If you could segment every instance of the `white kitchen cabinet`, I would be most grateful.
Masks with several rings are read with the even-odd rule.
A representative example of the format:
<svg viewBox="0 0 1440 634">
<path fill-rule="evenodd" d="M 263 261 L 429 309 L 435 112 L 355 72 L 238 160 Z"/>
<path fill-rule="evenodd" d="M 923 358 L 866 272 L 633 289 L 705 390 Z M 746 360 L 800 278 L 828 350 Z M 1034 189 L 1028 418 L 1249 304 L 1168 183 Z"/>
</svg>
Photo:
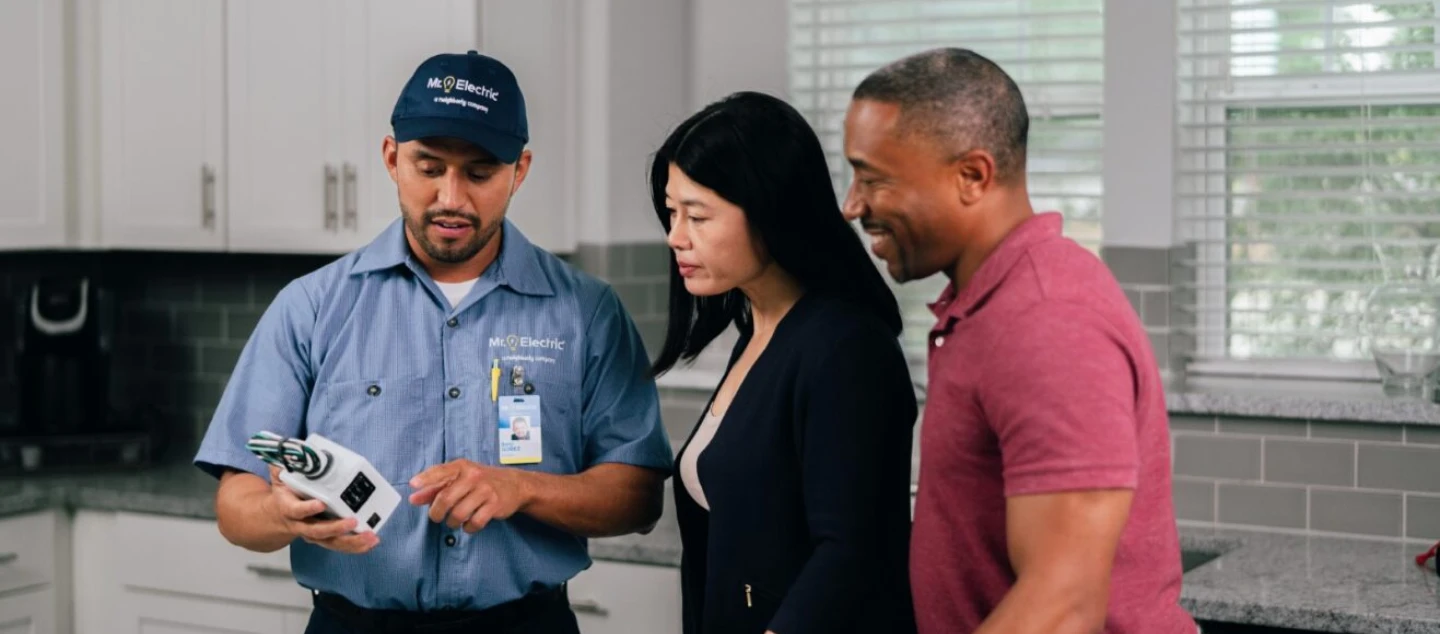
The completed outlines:
<svg viewBox="0 0 1440 634">
<path fill-rule="evenodd" d="M 358 134 L 346 113 L 357 108 L 344 99 L 345 84 L 356 81 L 352 71 L 364 63 L 347 52 L 346 22 L 352 22 L 354 12 L 341 0 L 296 3 L 288 0 L 250 0 L 229 3 L 226 16 L 229 149 L 228 245 L 231 251 L 342 252 L 355 245 L 358 223 L 354 213 L 353 189 L 356 166 L 345 150 L 347 136 Z"/>
<path fill-rule="evenodd" d="M 480 48 L 478 25 L 479 0 L 437 0 L 420 3 L 392 0 L 367 0 L 356 7 L 364 11 L 364 26 L 357 53 L 366 72 L 362 80 L 346 85 L 355 92 L 347 93 L 347 102 L 364 104 L 357 132 L 353 133 L 353 160 L 359 167 L 362 181 L 359 205 L 362 233 L 369 240 L 400 216 L 398 192 L 383 161 L 382 140 L 392 133 L 390 118 L 403 87 L 420 64 L 433 55 L 444 53 L 462 53 Z"/>
<path fill-rule="evenodd" d="M 98 56 L 100 163 L 98 206 L 101 245 L 108 247 L 192 250 L 221 250 L 225 247 L 226 198 L 225 131 L 224 0 L 127 0 L 89 4 L 100 12 Z"/>
<path fill-rule="evenodd" d="M 252 553 L 228 543 L 220 534 L 214 521 L 142 514 L 89 512 L 77 513 L 75 534 L 76 600 L 77 634 L 217 632 L 303 633 L 311 610 L 311 594 L 295 582 L 289 571 L 288 548 L 272 553 Z M 117 630 L 111 622 L 118 620 L 123 626 Z"/>
<path fill-rule="evenodd" d="M 46 248 L 62 246 L 66 240 L 65 164 L 66 154 L 64 44 L 61 3 L 50 0 L 9 0 L 0 3 L 0 61 L 0 86 L 5 86 L 0 101 L 0 119 L 7 123 L 6 141 L 0 145 L 0 248 Z"/>
<path fill-rule="evenodd" d="M 54 634 L 58 632 L 56 622 L 55 593 L 53 589 L 44 588 L 6 596 L 0 598 L 0 634 Z"/>
<path fill-rule="evenodd" d="M 603 561 L 595 561 L 589 569 L 580 574 L 568 584 L 569 598 L 583 634 L 670 634 L 682 630 L 679 568 Z"/>
<path fill-rule="evenodd" d="M 0 520 L 0 633 L 54 634 L 63 631 L 62 623 L 68 626 L 68 619 L 63 621 L 57 586 L 68 580 L 68 572 L 62 574 L 59 569 L 60 549 L 68 548 L 67 531 L 56 511 L 45 510 Z"/>
</svg>

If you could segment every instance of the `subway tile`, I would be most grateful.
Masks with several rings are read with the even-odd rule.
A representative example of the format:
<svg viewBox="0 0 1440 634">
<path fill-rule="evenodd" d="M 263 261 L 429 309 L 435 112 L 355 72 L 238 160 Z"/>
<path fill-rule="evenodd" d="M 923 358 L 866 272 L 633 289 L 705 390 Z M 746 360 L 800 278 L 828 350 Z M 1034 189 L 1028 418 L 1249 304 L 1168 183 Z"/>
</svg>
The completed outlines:
<svg viewBox="0 0 1440 634">
<path fill-rule="evenodd" d="M 203 373 L 227 376 L 233 372 L 243 347 L 232 344 L 225 343 L 223 344 L 207 344 L 201 347 L 200 354 L 200 369 Z"/>
<path fill-rule="evenodd" d="M 1219 431 L 1223 434 L 1237 434 L 1275 436 L 1293 436 L 1304 437 L 1307 432 L 1307 422 L 1302 420 L 1219 417 Z"/>
<path fill-rule="evenodd" d="M 1402 512 L 1403 500 L 1401 494 L 1348 490 L 1317 489 L 1310 490 L 1310 530 L 1385 536 L 1400 536 L 1402 529 Z"/>
<path fill-rule="evenodd" d="M 151 350 L 151 366 L 154 370 L 174 375 L 188 375 L 194 372 L 198 365 L 197 361 L 198 351 L 193 347 L 168 343 L 154 346 Z"/>
<path fill-rule="evenodd" d="M 1169 283 L 1170 256 L 1167 249 L 1107 246 L 1102 248 L 1101 257 L 1121 285 L 1140 284 L 1164 285 Z"/>
<path fill-rule="evenodd" d="M 652 313 L 651 308 L 651 290 L 646 284 L 627 282 L 614 283 L 613 287 L 626 311 L 634 318 L 648 316 Z"/>
<path fill-rule="evenodd" d="M 1405 495 L 1406 509 L 1406 531 L 1405 536 L 1409 538 L 1433 540 L 1440 540 L 1440 496 L 1428 496 L 1411 493 Z"/>
<path fill-rule="evenodd" d="M 146 303 L 154 305 L 163 304 L 186 304 L 195 303 L 199 296 L 199 284 L 196 278 L 189 276 L 177 276 L 173 277 L 155 277 L 147 281 L 142 287 L 143 297 Z"/>
<path fill-rule="evenodd" d="M 1125 288 L 1123 292 L 1136 314 L 1144 320 L 1143 305 L 1143 293 L 1138 290 Z"/>
<path fill-rule="evenodd" d="M 1413 425 L 1408 425 L 1404 427 L 1404 440 L 1406 444 L 1429 445 L 1440 445 L 1440 427 Z M 1397 427 L 1396 432 L 1400 431 Z"/>
<path fill-rule="evenodd" d="M 1440 447 L 1369 445 L 1360 443 L 1357 469 L 1359 487 L 1409 491 L 1440 492 Z"/>
<path fill-rule="evenodd" d="M 200 297 L 199 302 L 209 305 L 240 306 L 248 306 L 251 302 L 251 280 L 249 275 L 239 272 L 225 272 L 225 273 L 206 275 L 199 283 Z"/>
<path fill-rule="evenodd" d="M 247 308 L 233 307 L 225 310 L 226 338 L 232 342 L 243 343 L 247 341 L 265 312 L 265 308 Z"/>
<path fill-rule="evenodd" d="M 582 271 L 603 279 L 608 279 L 609 265 L 609 249 L 604 245 L 584 243 L 577 246 L 573 264 Z"/>
<path fill-rule="evenodd" d="M 207 408 L 212 410 L 216 408 L 223 394 L 225 386 L 225 380 L 197 377 L 181 384 L 181 388 L 185 393 L 185 399 L 191 407 Z"/>
<path fill-rule="evenodd" d="M 1217 421 L 1215 416 L 1199 416 L 1176 414 L 1169 417 L 1169 425 L 1172 432 L 1176 431 L 1193 432 L 1203 432 L 1214 433 L 1217 428 Z"/>
<path fill-rule="evenodd" d="M 287 275 L 276 272 L 268 272 L 254 275 L 251 281 L 252 290 L 251 305 L 262 308 L 268 307 L 279 293 L 299 275 Z"/>
<path fill-rule="evenodd" d="M 1148 327 L 1168 327 L 1170 323 L 1169 315 L 1170 305 L 1170 293 L 1166 291 L 1154 291 L 1146 290 L 1143 295 L 1143 323 Z"/>
<path fill-rule="evenodd" d="M 1266 438 L 1264 445 L 1264 471 L 1263 478 L 1265 482 L 1353 486 L 1355 482 L 1355 444 L 1346 442 L 1321 442 L 1302 440 L 1284 440 L 1276 438 Z"/>
<path fill-rule="evenodd" d="M 1200 521 L 1215 521 L 1215 483 L 1211 481 L 1176 478 L 1172 480 L 1172 492 L 1173 502 L 1177 519 Z"/>
<path fill-rule="evenodd" d="M 633 278 L 668 278 L 670 266 L 669 248 L 663 243 L 642 243 L 631 245 L 628 273 Z"/>
<path fill-rule="evenodd" d="M 1398 425 L 1377 423 L 1361 423 L 1318 421 L 1310 421 L 1310 434 L 1312 438 L 1347 439 L 1353 440 L 1392 441 L 1397 442 L 1402 439 L 1402 427 Z"/>
<path fill-rule="evenodd" d="M 221 339 L 224 335 L 223 313 L 220 307 L 199 306 L 178 308 L 175 313 L 175 333 L 178 338 L 184 340 L 202 340 Z"/>
<path fill-rule="evenodd" d="M 1302 529 L 1306 527 L 1306 489 L 1301 487 L 1269 485 L 1218 483 L 1218 521 L 1224 523 Z"/>
<path fill-rule="evenodd" d="M 119 323 L 120 336 L 155 341 L 164 341 L 170 339 L 172 332 L 172 324 L 173 320 L 170 308 L 163 306 L 130 306 L 125 308 L 120 312 Z"/>
<path fill-rule="evenodd" d="M 1171 364 L 1171 356 L 1169 334 L 1164 332 L 1155 333 L 1153 331 L 1149 336 L 1152 351 L 1160 368 L 1168 368 Z"/>
<path fill-rule="evenodd" d="M 1249 480 L 1260 479 L 1261 442 L 1260 438 L 1238 438 L 1195 436 L 1177 436 L 1174 440 L 1174 471 L 1176 475 Z"/>
</svg>

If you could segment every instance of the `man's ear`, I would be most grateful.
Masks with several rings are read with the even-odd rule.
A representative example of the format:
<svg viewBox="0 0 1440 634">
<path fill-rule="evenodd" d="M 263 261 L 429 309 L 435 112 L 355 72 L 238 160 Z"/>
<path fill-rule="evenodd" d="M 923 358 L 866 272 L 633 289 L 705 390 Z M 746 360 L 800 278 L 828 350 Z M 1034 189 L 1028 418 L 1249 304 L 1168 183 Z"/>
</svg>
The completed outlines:
<svg viewBox="0 0 1440 634">
<path fill-rule="evenodd" d="M 512 186 L 512 196 L 518 191 L 526 178 L 533 159 L 532 151 L 528 148 L 523 150 L 515 164 L 515 171 L 514 180 Z"/>
<path fill-rule="evenodd" d="M 398 183 L 398 144 L 393 136 L 387 135 L 382 142 L 382 159 L 393 182 Z"/>
<path fill-rule="evenodd" d="M 996 163 L 994 157 L 988 151 L 978 149 L 969 151 L 954 160 L 953 166 L 960 202 L 968 206 L 974 204 L 996 185 Z"/>
</svg>

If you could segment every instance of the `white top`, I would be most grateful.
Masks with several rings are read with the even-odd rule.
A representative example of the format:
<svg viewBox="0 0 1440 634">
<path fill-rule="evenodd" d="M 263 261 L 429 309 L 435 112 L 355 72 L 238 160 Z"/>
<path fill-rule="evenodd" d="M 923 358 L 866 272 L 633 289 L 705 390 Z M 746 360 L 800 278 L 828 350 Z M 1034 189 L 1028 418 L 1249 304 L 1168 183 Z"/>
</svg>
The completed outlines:
<svg viewBox="0 0 1440 634">
<path fill-rule="evenodd" d="M 436 282 L 437 285 L 445 295 L 453 308 L 464 298 L 477 282 L 478 278 L 466 281 L 450 283 L 440 282 Z"/>
<path fill-rule="evenodd" d="M 682 481 L 688 492 L 700 506 L 708 511 L 710 507 L 698 478 L 697 463 L 699 455 L 703 452 L 713 438 L 723 417 L 715 415 L 707 408 L 706 413 L 688 447 L 682 456 L 680 466 L 680 473 Z"/>
</svg>

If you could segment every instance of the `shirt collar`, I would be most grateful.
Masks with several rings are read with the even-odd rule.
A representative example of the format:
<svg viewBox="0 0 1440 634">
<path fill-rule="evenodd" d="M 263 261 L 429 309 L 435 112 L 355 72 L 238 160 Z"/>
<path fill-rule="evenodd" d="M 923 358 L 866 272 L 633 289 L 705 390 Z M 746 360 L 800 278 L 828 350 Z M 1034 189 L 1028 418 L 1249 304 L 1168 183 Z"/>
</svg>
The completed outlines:
<svg viewBox="0 0 1440 634">
<path fill-rule="evenodd" d="M 486 275 L 495 274 L 498 283 L 522 294 L 542 296 L 554 295 L 554 289 L 540 261 L 540 251 L 507 219 L 502 222 L 500 254 L 488 270 Z M 395 268 L 404 265 L 419 274 L 424 274 L 424 269 L 413 257 L 406 239 L 403 218 L 396 218 L 385 230 L 363 249 L 350 271 L 351 276 Z"/>
<path fill-rule="evenodd" d="M 1037 213 L 1010 231 L 985 260 L 966 286 L 957 292 L 953 285 L 948 285 L 930 308 L 943 323 L 965 318 L 1002 282 L 1009 272 L 1032 247 L 1062 235 L 1063 217 L 1059 212 Z"/>
</svg>

